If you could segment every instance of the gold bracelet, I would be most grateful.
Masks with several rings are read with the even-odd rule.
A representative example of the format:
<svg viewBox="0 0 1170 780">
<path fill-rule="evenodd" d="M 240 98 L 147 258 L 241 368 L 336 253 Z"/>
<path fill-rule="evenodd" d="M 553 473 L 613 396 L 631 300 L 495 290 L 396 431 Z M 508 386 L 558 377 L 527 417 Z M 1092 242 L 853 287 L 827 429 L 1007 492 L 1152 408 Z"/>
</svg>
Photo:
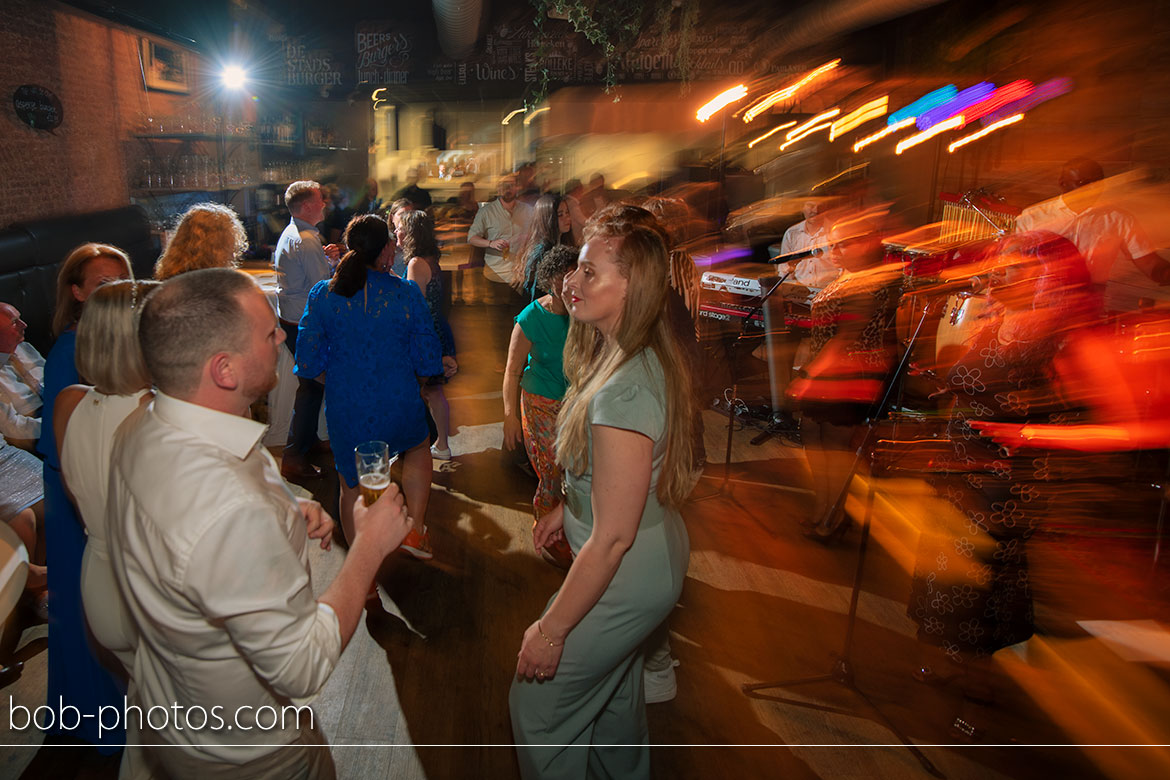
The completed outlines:
<svg viewBox="0 0 1170 780">
<path fill-rule="evenodd" d="M 563 642 L 559 644 L 553 642 L 545 633 L 542 628 L 540 621 L 538 619 L 537 625 L 538 631 L 542 637 L 550 647 L 554 647 L 554 648 L 563 646 Z"/>
</svg>

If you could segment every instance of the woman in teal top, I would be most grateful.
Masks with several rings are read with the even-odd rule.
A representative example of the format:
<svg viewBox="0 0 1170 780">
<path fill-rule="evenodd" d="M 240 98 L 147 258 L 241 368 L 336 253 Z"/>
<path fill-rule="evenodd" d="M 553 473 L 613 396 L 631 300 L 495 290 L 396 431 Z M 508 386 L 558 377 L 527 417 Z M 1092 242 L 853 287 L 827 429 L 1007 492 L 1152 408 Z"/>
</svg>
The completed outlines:
<svg viewBox="0 0 1170 780">
<path fill-rule="evenodd" d="M 539 520 L 533 536 L 538 549 L 564 537 L 577 554 L 563 584 L 542 615 L 524 634 L 510 696 L 511 717 L 523 777 L 649 778 L 649 751 L 642 683 L 643 643 L 670 613 L 680 593 L 688 562 L 689 543 L 679 512 L 690 484 L 691 384 L 684 359 L 664 313 L 669 278 L 667 252 L 660 236 L 648 228 L 604 220 L 588 226 L 577 269 L 565 278 L 563 293 L 572 319 L 564 355 L 569 385 L 558 420 L 557 460 L 565 469 L 565 502 Z"/>
<path fill-rule="evenodd" d="M 538 486 L 533 498 L 534 520 L 553 510 L 561 499 L 561 472 L 555 457 L 556 420 L 567 385 L 563 370 L 562 356 L 569 325 L 568 312 L 560 294 L 564 275 L 576 266 L 577 250 L 566 246 L 557 246 L 546 252 L 538 265 L 536 276 L 543 288 L 551 291 L 527 306 L 516 318 L 510 344 L 503 386 L 505 444 L 510 450 L 522 441 L 538 477 Z M 559 568 L 568 568 L 573 556 L 566 543 L 562 540 L 544 551 L 546 558 Z"/>
</svg>

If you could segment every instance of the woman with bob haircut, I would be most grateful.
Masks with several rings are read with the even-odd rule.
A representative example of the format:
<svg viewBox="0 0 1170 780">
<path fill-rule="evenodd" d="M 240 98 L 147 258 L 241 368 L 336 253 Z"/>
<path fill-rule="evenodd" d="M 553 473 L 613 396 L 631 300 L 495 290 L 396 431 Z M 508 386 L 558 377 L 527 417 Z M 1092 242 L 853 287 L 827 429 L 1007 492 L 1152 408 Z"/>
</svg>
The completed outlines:
<svg viewBox="0 0 1170 780">
<path fill-rule="evenodd" d="M 442 373 L 439 343 L 426 302 L 417 286 L 389 272 L 395 249 L 386 221 L 377 215 L 367 214 L 352 218 L 342 239 L 348 248 L 333 278 L 319 282 L 312 288 L 298 331 L 295 374 L 310 379 L 325 373 L 326 416 L 335 465 L 341 481 L 340 513 L 346 537 L 353 542 L 353 508 L 359 492 L 354 452 L 356 445 L 373 440 L 387 442 L 392 453 L 401 453 L 403 491 L 413 525 L 401 547 L 424 561 L 433 557 L 424 521 L 429 498 L 432 468 L 425 408 L 419 389 L 419 380 Z"/>
<path fill-rule="evenodd" d="M 566 276 L 562 290 L 572 319 L 563 358 L 569 386 L 558 417 L 557 458 L 565 471 L 565 502 L 540 520 L 533 532 L 539 549 L 564 536 L 576 555 L 562 586 L 541 616 L 524 633 L 510 695 L 511 717 L 522 777 L 650 777 L 648 735 L 642 686 L 643 644 L 670 613 L 681 591 L 689 557 L 689 542 L 679 512 L 691 486 L 691 383 L 685 359 L 664 313 L 669 282 L 667 250 L 659 233 L 624 222 L 601 221 L 587 226 L 577 268 Z M 587 751 L 561 746 L 590 746 Z"/>
<path fill-rule="evenodd" d="M 63 389 L 81 381 L 75 363 L 76 327 L 87 301 L 102 283 L 131 277 L 130 259 L 123 250 L 108 244 L 89 242 L 74 248 L 65 258 L 58 271 L 52 329 L 56 340 L 45 361 L 41 435 L 36 448 L 43 459 L 45 549 L 51 605 L 49 612 L 49 661 L 47 701 L 56 705 L 61 700 L 86 712 L 90 703 L 106 704 L 120 694 L 115 684 L 90 651 L 85 639 L 79 577 L 86 540 L 85 531 L 63 485 L 57 442 L 54 435 L 55 399 Z M 78 732 L 57 731 L 98 745 L 98 729 L 84 722 Z M 120 733 L 104 732 L 103 746 L 125 741 Z"/>
<path fill-rule="evenodd" d="M 80 567 L 80 584 L 85 616 L 94 638 L 117 658 L 124 668 L 116 671 L 125 678 L 132 668 L 137 633 L 117 587 L 107 548 L 106 502 L 114 433 L 125 419 L 152 399 L 151 381 L 138 344 L 138 321 L 143 299 L 159 282 L 115 281 L 99 287 L 90 298 L 78 326 L 76 360 L 79 372 L 93 385 L 72 385 L 58 394 L 54 433 L 61 455 L 62 477 L 89 535 Z"/>
<path fill-rule="evenodd" d="M 185 272 L 198 269 L 236 266 L 248 246 L 247 235 L 237 213 L 227 206 L 214 203 L 200 203 L 192 206 L 181 216 L 171 240 L 155 265 L 154 276 L 156 280 L 161 281 Z"/>
</svg>

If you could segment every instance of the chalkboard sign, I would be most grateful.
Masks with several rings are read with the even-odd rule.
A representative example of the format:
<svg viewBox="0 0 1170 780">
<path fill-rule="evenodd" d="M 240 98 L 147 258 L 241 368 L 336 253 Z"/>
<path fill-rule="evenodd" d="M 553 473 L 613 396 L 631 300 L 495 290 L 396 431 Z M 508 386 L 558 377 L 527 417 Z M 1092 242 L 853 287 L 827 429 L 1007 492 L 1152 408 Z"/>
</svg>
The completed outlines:
<svg viewBox="0 0 1170 780">
<path fill-rule="evenodd" d="M 52 130 L 61 124 L 63 117 L 63 106 L 55 94 L 44 87 L 26 84 L 19 87 L 14 91 L 13 100 L 16 113 L 22 122 L 35 129 Z"/>
</svg>

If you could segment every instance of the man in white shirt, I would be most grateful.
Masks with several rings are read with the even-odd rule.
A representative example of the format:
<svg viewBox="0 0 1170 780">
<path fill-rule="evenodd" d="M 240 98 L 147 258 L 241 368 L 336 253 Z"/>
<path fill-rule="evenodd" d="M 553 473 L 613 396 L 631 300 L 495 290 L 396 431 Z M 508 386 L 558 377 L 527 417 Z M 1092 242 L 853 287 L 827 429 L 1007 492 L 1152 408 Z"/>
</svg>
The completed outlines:
<svg viewBox="0 0 1170 780">
<path fill-rule="evenodd" d="M 1063 236 L 1075 245 L 1086 261 L 1093 281 L 1103 286 L 1106 311 L 1131 311 L 1137 309 L 1139 300 L 1151 294 L 1154 287 L 1170 283 L 1170 266 L 1156 253 L 1145 232 L 1130 213 L 1099 202 L 1103 189 L 1103 171 L 1099 163 L 1085 158 L 1075 158 L 1064 163 L 1058 183 L 1062 193 L 1056 198 L 1033 205 L 1023 210 L 1016 223 L 1017 233 L 1043 229 Z"/>
<path fill-rule="evenodd" d="M 16 308 L 6 303 L 0 303 L 0 433 L 11 442 L 30 445 L 39 438 L 41 429 L 40 411 L 43 403 L 44 360 L 34 347 L 23 340 L 27 326 Z"/>
<path fill-rule="evenodd" d="M 124 716 L 140 727 L 145 757 L 165 777 L 333 778 L 332 761 L 310 709 L 295 709 L 319 693 L 355 629 L 379 564 L 410 529 L 401 496 L 395 484 L 368 510 L 360 501 L 355 510 L 356 534 L 340 572 L 319 600 L 314 598 L 308 563 L 308 540 L 318 538 L 327 549 L 334 523 L 316 502 L 293 498 L 262 441 L 264 426 L 245 417 L 251 403 L 275 385 L 277 355 L 284 336 L 263 293 L 246 275 L 228 268 L 193 271 L 168 280 L 144 305 L 140 329 L 144 358 L 158 390 L 154 402 L 127 420 L 118 432 L 113 452 L 109 506 L 110 552 L 117 581 L 140 634 L 132 675 L 132 697 Z"/>
<path fill-rule="evenodd" d="M 323 219 L 326 206 L 319 184 L 313 181 L 299 181 L 291 183 L 285 192 L 285 201 L 291 216 L 290 223 L 282 233 L 274 251 L 274 265 L 278 278 L 277 307 L 281 325 L 285 332 L 288 348 L 295 358 L 298 328 L 310 291 L 318 282 L 331 277 L 342 247 L 336 244 L 323 245 L 317 226 Z M 281 462 L 282 475 L 291 481 L 299 481 L 320 476 L 320 469 L 309 462 L 308 455 L 317 439 L 316 434 L 324 393 L 323 385 L 315 379 L 299 378 L 288 435 Z"/>
<path fill-rule="evenodd" d="M 811 251 L 813 254 L 797 259 L 791 280 L 810 288 L 820 289 L 826 286 L 839 275 L 841 270 L 828 260 L 827 243 L 828 228 L 820 202 L 813 200 L 804 202 L 803 211 L 805 219 L 788 228 L 781 241 L 779 260 L 783 261 L 785 257 Z"/>
<path fill-rule="evenodd" d="M 520 252 L 527 236 L 533 212 L 532 207 L 518 200 L 517 182 L 514 176 L 506 175 L 498 182 L 497 199 L 482 206 L 477 213 L 469 230 L 468 239 L 471 246 L 485 248 L 484 276 L 496 286 L 503 286 L 512 284 L 512 261 L 511 252 Z M 510 296 L 505 291 L 498 290 L 494 298 L 499 302 L 521 301 L 518 293 Z"/>
</svg>

